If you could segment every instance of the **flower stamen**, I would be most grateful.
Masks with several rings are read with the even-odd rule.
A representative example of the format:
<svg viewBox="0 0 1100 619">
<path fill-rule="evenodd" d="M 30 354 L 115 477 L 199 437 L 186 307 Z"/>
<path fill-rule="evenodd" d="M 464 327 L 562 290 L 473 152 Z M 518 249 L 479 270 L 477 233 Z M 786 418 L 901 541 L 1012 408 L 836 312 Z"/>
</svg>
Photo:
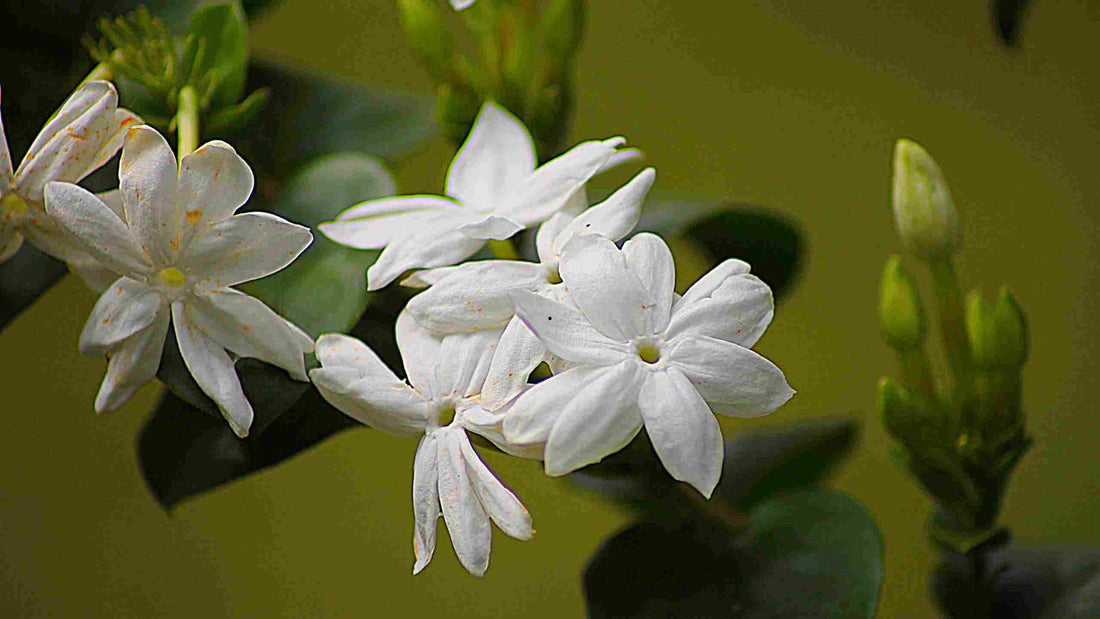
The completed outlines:
<svg viewBox="0 0 1100 619">
<path fill-rule="evenodd" d="M 162 269 L 158 274 L 159 279 L 165 284 L 172 288 L 178 288 L 183 286 L 186 282 L 186 276 L 178 269 L 174 267 Z"/>
</svg>

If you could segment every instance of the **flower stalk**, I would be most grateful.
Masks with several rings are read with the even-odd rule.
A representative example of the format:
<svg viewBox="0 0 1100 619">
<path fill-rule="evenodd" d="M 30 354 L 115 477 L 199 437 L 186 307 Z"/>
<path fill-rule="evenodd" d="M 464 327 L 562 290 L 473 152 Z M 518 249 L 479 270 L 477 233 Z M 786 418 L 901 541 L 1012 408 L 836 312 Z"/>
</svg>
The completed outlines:
<svg viewBox="0 0 1100 619">
<path fill-rule="evenodd" d="M 177 113 L 177 156 L 180 161 L 195 150 L 198 145 L 200 132 L 199 123 L 199 115 L 200 111 L 198 95 L 193 86 L 188 85 L 180 89 Z"/>
</svg>

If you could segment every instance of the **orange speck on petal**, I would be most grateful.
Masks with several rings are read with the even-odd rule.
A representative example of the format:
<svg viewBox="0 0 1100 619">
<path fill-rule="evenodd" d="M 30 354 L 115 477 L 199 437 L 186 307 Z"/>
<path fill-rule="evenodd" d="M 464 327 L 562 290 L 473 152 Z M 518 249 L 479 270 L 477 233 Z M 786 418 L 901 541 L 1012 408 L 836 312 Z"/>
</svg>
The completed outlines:
<svg viewBox="0 0 1100 619">
<path fill-rule="evenodd" d="M 202 209 L 192 210 L 186 211 L 185 216 L 186 221 L 188 225 L 193 225 L 197 224 L 203 213 Z"/>
</svg>

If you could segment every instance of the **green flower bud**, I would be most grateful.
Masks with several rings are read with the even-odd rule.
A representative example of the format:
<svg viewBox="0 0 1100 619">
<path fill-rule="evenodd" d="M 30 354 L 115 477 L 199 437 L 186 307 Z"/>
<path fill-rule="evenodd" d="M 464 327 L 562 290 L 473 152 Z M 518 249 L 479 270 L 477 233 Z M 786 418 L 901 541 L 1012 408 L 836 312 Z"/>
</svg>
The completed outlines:
<svg viewBox="0 0 1100 619">
<path fill-rule="evenodd" d="M 922 452 L 921 445 L 942 449 L 949 445 L 951 441 L 947 431 L 947 417 L 941 409 L 910 391 L 900 384 L 887 377 L 883 377 L 878 384 L 877 405 L 888 433 L 911 450 L 915 448 Z"/>
<path fill-rule="evenodd" d="M 974 363 L 979 367 L 991 369 L 999 368 L 1003 369 L 1020 368 L 1026 360 L 1029 352 L 1029 339 L 1026 318 L 1019 304 L 1007 289 L 1002 286 L 995 306 L 991 307 L 985 302 L 980 292 L 975 290 L 968 295 L 966 305 L 966 325 L 968 338 Z"/>
<path fill-rule="evenodd" d="M 950 256 L 960 244 L 956 212 L 944 174 L 928 152 L 915 142 L 903 139 L 897 141 L 894 156 L 893 199 L 894 213 L 899 236 L 910 251 L 923 260 L 931 260 Z"/>
<path fill-rule="evenodd" d="M 926 331 L 926 320 L 919 293 L 912 278 L 902 263 L 900 256 L 895 254 L 889 257 L 884 268 L 880 288 L 880 303 L 879 308 L 880 328 L 883 337 L 891 348 L 901 351 L 915 349 L 919 347 L 923 341 Z"/>
<path fill-rule="evenodd" d="M 445 81 L 451 73 L 454 50 L 452 36 L 433 0 L 396 0 L 405 32 L 411 48 L 436 78 Z"/>
<path fill-rule="evenodd" d="M 541 50 L 548 58 L 550 67 L 556 67 L 560 71 L 575 55 L 583 38 L 585 23 L 585 9 L 583 0 L 547 0 L 543 5 L 537 28 L 538 38 L 541 43 Z"/>
</svg>

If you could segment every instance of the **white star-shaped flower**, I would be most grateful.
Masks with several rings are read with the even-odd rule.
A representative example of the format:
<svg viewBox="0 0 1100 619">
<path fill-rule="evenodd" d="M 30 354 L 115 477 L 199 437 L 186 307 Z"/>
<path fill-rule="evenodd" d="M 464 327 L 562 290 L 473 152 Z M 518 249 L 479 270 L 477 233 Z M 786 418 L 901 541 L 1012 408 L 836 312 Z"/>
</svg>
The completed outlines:
<svg viewBox="0 0 1100 619">
<path fill-rule="evenodd" d="M 459 561 L 472 575 L 482 576 L 488 567 L 491 541 L 490 520 L 511 537 L 523 540 L 530 539 L 534 533 L 529 513 L 515 496 L 490 471 L 472 447 L 466 432 L 472 431 L 487 437 L 512 454 L 537 458 L 542 450 L 537 448 L 531 453 L 511 448 L 500 434 L 501 417 L 482 410 L 477 395 L 487 372 L 499 331 L 481 331 L 438 338 L 419 328 L 406 311 L 397 320 L 397 340 L 409 382 L 401 381 L 369 348 L 356 339 L 340 334 L 326 334 L 317 340 L 316 354 L 323 367 L 311 370 L 310 375 L 321 394 L 335 407 L 366 425 L 400 436 L 421 437 L 414 461 L 413 502 L 415 520 L 413 573 L 419 573 L 430 561 L 435 551 L 437 518 L 443 516 Z"/>
<path fill-rule="evenodd" d="M 0 117 L 0 262 L 7 260 L 17 252 L 25 238 L 44 251 L 67 262 L 91 287 L 100 290 L 117 277 L 77 248 L 45 211 L 43 190 L 50 181 L 78 182 L 103 165 L 121 148 L 126 127 L 141 121 L 133 112 L 117 107 L 117 93 L 113 85 L 104 81 L 92 81 L 82 85 L 65 102 L 54 118 L 50 120 L 37 136 L 17 169 L 13 173 L 12 162 Z"/>
<path fill-rule="evenodd" d="M 533 334 L 516 316 L 510 293 L 515 290 L 527 290 L 567 304 L 567 291 L 559 274 L 559 264 L 563 247 L 577 234 L 596 233 L 617 241 L 627 235 L 637 223 L 645 197 L 655 179 L 656 171 L 649 167 L 606 199 L 576 217 L 560 212 L 541 225 L 535 240 L 539 262 L 488 260 L 418 272 L 405 281 L 415 285 L 432 283 L 431 288 L 413 298 L 406 307 L 421 327 L 441 333 L 453 333 L 506 326 L 482 394 L 483 406 L 495 411 L 523 388 L 530 372 L 546 358 L 546 351 Z"/>
<path fill-rule="evenodd" d="M 115 409 L 157 373 L 170 318 L 185 364 L 203 391 L 214 400 L 233 430 L 243 438 L 248 432 L 254 414 L 235 373 L 233 356 L 258 358 L 287 370 L 294 379 L 306 381 L 303 353 L 312 351 L 312 339 L 257 299 L 229 287 L 276 272 L 292 262 L 313 240 L 309 230 L 268 213 L 255 212 L 233 215 L 252 193 L 254 179 L 250 167 L 227 143 L 211 141 L 182 159 L 178 168 L 175 155 L 163 137 L 149 126 L 138 126 L 127 131 L 120 167 L 121 216 L 88 191 L 69 183 L 50 183 L 46 188 L 46 211 L 71 233 L 91 256 L 121 275 L 100 297 L 81 334 L 80 349 L 86 355 L 108 355 L 108 371 L 95 402 L 97 413 Z"/>
<path fill-rule="evenodd" d="M 774 316 L 769 286 L 750 274 L 747 263 L 727 259 L 693 285 L 681 299 L 674 296 L 674 260 L 665 242 L 653 234 L 638 234 L 619 250 L 611 240 L 599 235 L 576 235 L 565 246 L 559 270 L 576 309 L 526 291 L 512 292 L 517 314 L 551 353 L 577 365 L 523 392 L 504 415 L 504 437 L 516 444 L 545 443 L 545 468 L 548 475 L 562 475 L 597 461 L 627 445 L 644 425 L 661 461 L 674 478 L 689 483 L 709 498 L 718 480 L 724 455 L 720 428 L 712 412 L 743 418 L 768 414 L 794 395 L 780 369 L 751 349 Z"/>
<path fill-rule="evenodd" d="M 368 271 L 368 288 L 373 291 L 384 287 L 408 269 L 439 267 L 455 264 L 476 253 L 489 239 L 502 240 L 545 220 L 564 207 L 575 192 L 603 167 L 626 141 L 621 137 L 585 142 L 537 168 L 534 141 L 520 120 L 490 101 L 481 108 L 468 137 L 455 156 L 446 179 L 445 196 L 410 195 L 371 200 L 345 210 L 335 221 L 322 224 L 318 228 L 333 241 L 359 249 L 385 249 Z"/>
</svg>

